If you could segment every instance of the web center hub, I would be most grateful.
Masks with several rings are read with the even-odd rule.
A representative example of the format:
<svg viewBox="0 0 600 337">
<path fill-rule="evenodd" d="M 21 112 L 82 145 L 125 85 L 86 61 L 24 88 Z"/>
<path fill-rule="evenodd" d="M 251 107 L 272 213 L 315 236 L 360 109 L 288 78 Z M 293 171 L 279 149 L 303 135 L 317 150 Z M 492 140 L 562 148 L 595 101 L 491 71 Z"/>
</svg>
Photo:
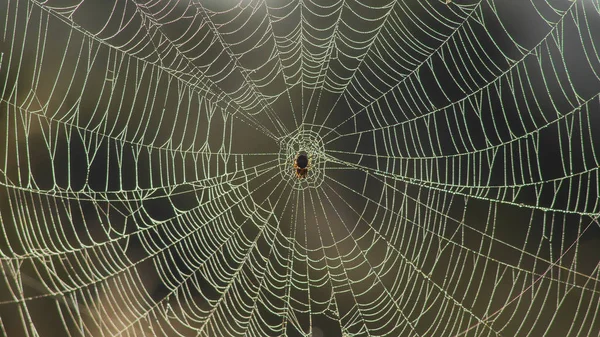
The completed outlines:
<svg viewBox="0 0 600 337">
<path fill-rule="evenodd" d="M 279 161 L 280 173 L 281 177 L 289 183 L 296 189 L 315 188 L 320 186 L 324 180 L 325 166 L 326 160 L 323 141 L 317 132 L 310 130 L 297 130 L 282 139 L 280 143 Z"/>
</svg>

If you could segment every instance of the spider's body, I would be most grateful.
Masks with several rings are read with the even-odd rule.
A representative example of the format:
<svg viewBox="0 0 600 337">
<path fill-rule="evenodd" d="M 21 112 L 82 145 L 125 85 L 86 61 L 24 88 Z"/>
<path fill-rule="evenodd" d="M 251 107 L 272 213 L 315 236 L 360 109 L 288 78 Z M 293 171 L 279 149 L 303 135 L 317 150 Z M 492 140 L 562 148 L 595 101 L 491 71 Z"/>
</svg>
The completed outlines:
<svg viewBox="0 0 600 337">
<path fill-rule="evenodd" d="M 306 153 L 301 152 L 297 154 L 293 165 L 296 176 L 298 179 L 302 179 L 306 178 L 306 177 L 310 168 L 310 159 Z"/>
</svg>

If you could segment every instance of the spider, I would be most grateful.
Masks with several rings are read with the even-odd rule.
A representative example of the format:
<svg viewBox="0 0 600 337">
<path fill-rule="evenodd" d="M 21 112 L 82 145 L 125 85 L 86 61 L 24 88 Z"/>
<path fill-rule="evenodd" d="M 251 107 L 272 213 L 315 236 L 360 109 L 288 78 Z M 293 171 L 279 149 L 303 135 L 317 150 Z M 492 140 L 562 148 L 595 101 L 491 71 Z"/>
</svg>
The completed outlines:
<svg viewBox="0 0 600 337">
<path fill-rule="evenodd" d="M 311 161 L 309 156 L 304 152 L 301 152 L 296 155 L 293 166 L 295 171 L 296 176 L 298 179 L 302 179 L 306 178 L 307 175 L 311 165 Z"/>
</svg>

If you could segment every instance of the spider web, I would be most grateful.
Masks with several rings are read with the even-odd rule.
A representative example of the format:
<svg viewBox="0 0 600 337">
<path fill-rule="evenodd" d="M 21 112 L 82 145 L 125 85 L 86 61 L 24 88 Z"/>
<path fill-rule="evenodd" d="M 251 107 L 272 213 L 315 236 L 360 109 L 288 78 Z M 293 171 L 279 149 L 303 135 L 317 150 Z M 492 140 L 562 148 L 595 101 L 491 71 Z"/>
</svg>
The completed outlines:
<svg viewBox="0 0 600 337">
<path fill-rule="evenodd" d="M 556 1 L 505 1 L 227 0 L 91 0 L 4 1 L 0 3 L 2 42 L 0 46 L 0 222 L 0 331 L 7 336 L 593 336 L 600 334 L 599 182 L 600 110 L 600 3 L 596 0 Z M 300 151 L 310 155 L 307 178 L 298 180 L 292 164 Z"/>
</svg>

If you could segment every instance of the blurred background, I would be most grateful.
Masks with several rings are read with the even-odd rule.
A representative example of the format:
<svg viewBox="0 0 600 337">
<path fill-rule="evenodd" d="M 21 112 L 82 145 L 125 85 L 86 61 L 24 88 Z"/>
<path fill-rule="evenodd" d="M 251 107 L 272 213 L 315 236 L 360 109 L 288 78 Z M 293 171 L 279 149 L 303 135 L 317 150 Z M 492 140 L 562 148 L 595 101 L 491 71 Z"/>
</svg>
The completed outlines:
<svg viewBox="0 0 600 337">
<path fill-rule="evenodd" d="M 598 161 L 600 141 L 600 4 L 593 0 L 559 1 L 409 1 L 181 0 L 52 0 L 48 1 L 0 0 L 0 231 L 0 332 L 7 336 L 154 336 L 597 336 L 600 332 L 600 246 Z M 295 151 L 307 151 L 312 160 L 307 179 L 298 180 L 293 173 Z"/>
</svg>

